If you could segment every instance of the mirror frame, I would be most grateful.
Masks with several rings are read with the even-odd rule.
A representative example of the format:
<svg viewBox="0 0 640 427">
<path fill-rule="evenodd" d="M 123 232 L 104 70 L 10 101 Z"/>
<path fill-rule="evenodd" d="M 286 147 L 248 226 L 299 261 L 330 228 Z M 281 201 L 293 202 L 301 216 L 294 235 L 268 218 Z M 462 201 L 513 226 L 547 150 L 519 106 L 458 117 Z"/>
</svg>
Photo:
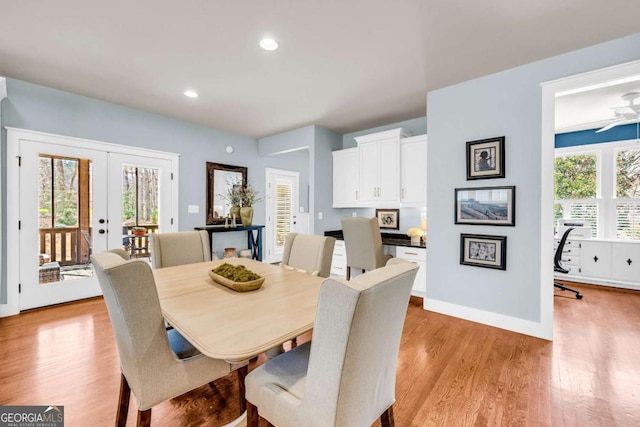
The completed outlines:
<svg viewBox="0 0 640 427">
<path fill-rule="evenodd" d="M 214 217 L 214 201 L 215 197 L 214 184 L 214 174 L 215 170 L 233 172 L 237 172 L 242 174 L 242 186 L 246 188 L 247 182 L 247 167 L 222 164 L 210 162 L 206 162 L 206 187 L 207 191 L 206 198 L 206 225 L 219 225 L 224 224 L 224 217 Z M 241 223 L 241 219 L 236 217 L 236 223 Z"/>
</svg>

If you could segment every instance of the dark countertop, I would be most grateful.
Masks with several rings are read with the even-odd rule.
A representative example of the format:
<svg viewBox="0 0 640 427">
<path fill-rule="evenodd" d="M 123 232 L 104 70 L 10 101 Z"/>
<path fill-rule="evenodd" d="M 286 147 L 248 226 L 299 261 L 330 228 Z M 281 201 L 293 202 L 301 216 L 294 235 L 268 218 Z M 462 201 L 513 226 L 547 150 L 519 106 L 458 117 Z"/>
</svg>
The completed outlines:
<svg viewBox="0 0 640 427">
<path fill-rule="evenodd" d="M 382 242 L 385 245 L 401 246 L 410 247 L 417 247 L 426 248 L 426 244 L 416 245 L 411 245 L 411 238 L 405 234 L 395 233 L 387 233 L 381 232 Z M 331 230 L 329 231 L 325 231 L 324 235 L 333 237 L 339 240 L 344 240 L 342 230 Z"/>
</svg>

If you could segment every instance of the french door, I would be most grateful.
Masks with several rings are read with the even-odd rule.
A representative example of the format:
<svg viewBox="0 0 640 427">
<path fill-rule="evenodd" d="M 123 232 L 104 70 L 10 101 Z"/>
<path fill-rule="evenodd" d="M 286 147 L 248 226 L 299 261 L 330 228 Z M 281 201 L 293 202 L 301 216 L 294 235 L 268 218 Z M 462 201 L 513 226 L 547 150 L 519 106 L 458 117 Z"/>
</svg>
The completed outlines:
<svg viewBox="0 0 640 427">
<path fill-rule="evenodd" d="M 32 139 L 14 137 L 15 130 L 10 130 L 8 139 L 12 153 L 19 159 L 19 167 L 15 168 L 15 178 L 7 198 L 18 208 L 10 213 L 17 216 L 19 229 L 15 237 L 8 236 L 8 246 L 17 250 L 8 261 L 9 286 L 16 280 L 19 296 L 15 299 L 18 310 L 23 310 L 102 295 L 90 259 L 90 254 L 113 248 L 124 248 L 133 256 L 149 261 L 148 233 L 177 231 L 177 183 L 173 179 L 177 174 L 177 156 L 132 148 L 92 142 L 80 145 L 71 139 L 43 134 Z M 147 231 L 143 237 L 134 238 L 128 234 L 133 226 L 144 226 Z M 118 146 L 124 153 L 114 152 Z M 8 176 L 14 177 L 9 169 Z"/>
<path fill-rule="evenodd" d="M 267 196 L 266 201 L 266 251 L 265 262 L 273 263 L 282 261 L 282 257 L 284 249 L 284 243 L 287 235 L 295 230 L 297 218 L 299 191 L 299 172 L 266 168 L 266 175 Z"/>
</svg>

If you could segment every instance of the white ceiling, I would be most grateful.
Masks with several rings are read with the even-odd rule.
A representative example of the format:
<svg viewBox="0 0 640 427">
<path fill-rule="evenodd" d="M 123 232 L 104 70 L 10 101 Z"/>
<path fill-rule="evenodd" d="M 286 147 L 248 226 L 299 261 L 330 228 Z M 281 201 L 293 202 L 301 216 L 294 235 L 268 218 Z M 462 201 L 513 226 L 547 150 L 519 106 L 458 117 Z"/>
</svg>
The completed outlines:
<svg viewBox="0 0 640 427">
<path fill-rule="evenodd" d="M 82 0 L 0 0 L 0 74 L 256 138 L 312 124 L 322 125 L 341 134 L 422 116 L 426 113 L 426 92 L 445 86 L 634 33 L 640 31 L 640 3 L 636 0 L 540 0 L 536 1 L 506 0 L 288 0 L 239 1 L 201 0 L 113 0 L 102 2 Z M 271 53 L 258 48 L 259 39 L 269 34 L 279 41 L 280 49 Z M 195 89 L 201 97 L 190 100 L 181 94 L 187 89 Z"/>
</svg>

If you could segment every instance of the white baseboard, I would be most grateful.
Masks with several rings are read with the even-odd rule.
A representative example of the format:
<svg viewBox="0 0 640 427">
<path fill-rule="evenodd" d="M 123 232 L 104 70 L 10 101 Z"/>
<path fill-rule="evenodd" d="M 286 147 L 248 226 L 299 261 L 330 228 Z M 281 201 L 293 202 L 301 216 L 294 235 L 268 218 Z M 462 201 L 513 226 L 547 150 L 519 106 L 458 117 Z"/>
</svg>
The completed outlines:
<svg viewBox="0 0 640 427">
<path fill-rule="evenodd" d="M 546 327 L 541 323 L 485 311 L 429 298 L 425 298 L 423 308 L 427 310 L 450 316 L 483 324 L 547 340 L 552 340 L 553 330 Z"/>
</svg>

